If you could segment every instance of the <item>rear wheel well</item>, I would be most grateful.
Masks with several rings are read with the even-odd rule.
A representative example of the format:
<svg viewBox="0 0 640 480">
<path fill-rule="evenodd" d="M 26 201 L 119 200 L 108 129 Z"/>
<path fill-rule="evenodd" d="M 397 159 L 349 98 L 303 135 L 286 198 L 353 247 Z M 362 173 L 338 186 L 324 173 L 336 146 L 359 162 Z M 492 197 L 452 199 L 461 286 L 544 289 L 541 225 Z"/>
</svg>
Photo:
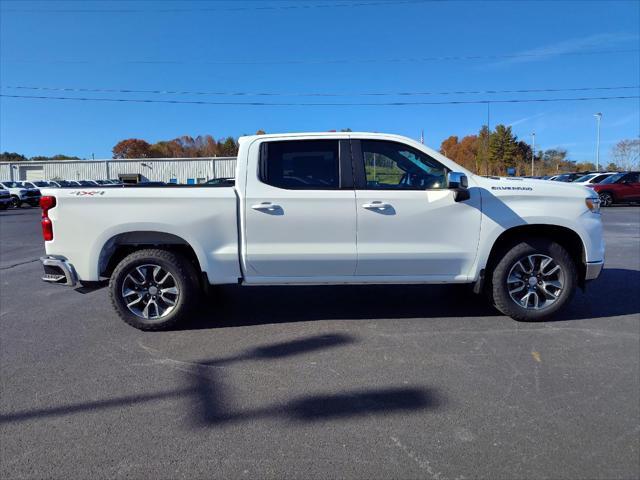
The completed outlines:
<svg viewBox="0 0 640 480">
<path fill-rule="evenodd" d="M 172 234 L 148 231 L 140 231 L 138 232 L 129 232 L 117 235 L 111 238 L 103 247 L 99 257 L 99 275 L 102 277 L 110 277 L 116 267 L 125 257 L 134 252 L 142 249 L 157 248 L 180 253 L 191 262 L 198 272 L 202 271 L 197 255 L 191 246 L 182 238 Z"/>
<path fill-rule="evenodd" d="M 568 228 L 554 225 L 525 225 L 512 228 L 502 233 L 495 241 L 489 256 L 485 269 L 485 278 L 490 278 L 491 273 L 506 251 L 518 243 L 534 238 L 538 239 L 542 238 L 556 242 L 565 248 L 574 262 L 576 266 L 580 286 L 583 287 L 586 270 L 585 262 L 586 262 L 584 246 L 580 237 L 576 232 Z"/>
</svg>

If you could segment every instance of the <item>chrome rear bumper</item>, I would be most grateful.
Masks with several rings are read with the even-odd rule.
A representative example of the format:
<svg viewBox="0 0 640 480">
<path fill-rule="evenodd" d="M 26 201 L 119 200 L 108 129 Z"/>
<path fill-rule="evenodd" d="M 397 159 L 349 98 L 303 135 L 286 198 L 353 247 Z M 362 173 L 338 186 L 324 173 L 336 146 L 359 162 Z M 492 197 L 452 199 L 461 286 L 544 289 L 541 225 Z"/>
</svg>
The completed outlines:
<svg viewBox="0 0 640 480">
<path fill-rule="evenodd" d="M 78 283 L 77 275 L 72 265 L 63 257 L 48 256 L 44 256 L 40 258 L 45 274 L 42 278 L 43 281 L 73 287 Z"/>
</svg>

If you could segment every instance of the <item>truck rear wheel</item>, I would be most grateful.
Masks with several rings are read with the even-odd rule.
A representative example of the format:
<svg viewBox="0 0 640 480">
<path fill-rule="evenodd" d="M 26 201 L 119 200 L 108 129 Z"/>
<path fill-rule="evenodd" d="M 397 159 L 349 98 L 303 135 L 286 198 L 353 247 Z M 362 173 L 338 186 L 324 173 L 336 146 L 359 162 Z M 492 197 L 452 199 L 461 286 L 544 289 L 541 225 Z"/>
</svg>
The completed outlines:
<svg viewBox="0 0 640 480">
<path fill-rule="evenodd" d="M 516 244 L 506 252 L 493 271 L 491 279 L 490 292 L 496 308 L 514 319 L 522 321 L 535 321 L 547 318 L 562 308 L 573 296 L 577 282 L 577 272 L 575 263 L 565 248 L 557 243 L 543 239 L 532 239 Z"/>
<path fill-rule="evenodd" d="M 141 330 L 161 330 L 170 328 L 186 318 L 199 299 L 199 283 L 196 269 L 186 257 L 178 253 L 160 249 L 145 249 L 134 252 L 123 259 L 116 267 L 110 279 L 109 288 L 111 301 L 118 315 L 128 324 Z"/>
</svg>

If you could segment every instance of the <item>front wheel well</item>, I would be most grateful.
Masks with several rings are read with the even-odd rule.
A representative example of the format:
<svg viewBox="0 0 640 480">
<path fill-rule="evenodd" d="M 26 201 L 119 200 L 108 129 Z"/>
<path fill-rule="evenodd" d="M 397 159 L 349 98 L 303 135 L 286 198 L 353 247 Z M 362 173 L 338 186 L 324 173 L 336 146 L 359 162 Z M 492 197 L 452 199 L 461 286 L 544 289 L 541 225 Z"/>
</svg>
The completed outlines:
<svg viewBox="0 0 640 480">
<path fill-rule="evenodd" d="M 490 274 L 493 270 L 506 251 L 518 243 L 534 238 L 538 239 L 542 238 L 556 242 L 565 248 L 576 265 L 580 286 L 584 288 L 584 281 L 586 270 L 586 260 L 584 246 L 580 236 L 574 231 L 568 228 L 555 225 L 533 224 L 535 225 L 525 225 L 511 228 L 502 233 L 495 241 L 490 253 L 485 269 L 486 273 L 484 278 L 490 278 Z"/>
</svg>

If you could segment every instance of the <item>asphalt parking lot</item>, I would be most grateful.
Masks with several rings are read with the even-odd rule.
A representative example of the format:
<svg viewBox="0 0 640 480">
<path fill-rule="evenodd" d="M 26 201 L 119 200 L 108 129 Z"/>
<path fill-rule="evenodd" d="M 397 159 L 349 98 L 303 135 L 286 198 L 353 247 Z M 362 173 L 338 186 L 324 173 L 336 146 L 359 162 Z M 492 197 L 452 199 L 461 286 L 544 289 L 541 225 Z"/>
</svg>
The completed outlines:
<svg viewBox="0 0 640 480">
<path fill-rule="evenodd" d="M 112 312 L 105 289 L 83 295 L 66 288 L 41 283 L 38 257 L 42 252 L 38 209 L 0 211 L 0 477 L 5 478 L 143 478 L 424 478 L 441 480 L 459 478 L 639 478 L 640 466 L 640 207 L 617 207 L 604 210 L 607 251 L 606 269 L 585 293 L 579 292 L 559 319 L 543 323 L 519 323 L 497 313 L 461 286 L 224 288 L 182 330 L 145 334 L 126 325 Z"/>
</svg>

